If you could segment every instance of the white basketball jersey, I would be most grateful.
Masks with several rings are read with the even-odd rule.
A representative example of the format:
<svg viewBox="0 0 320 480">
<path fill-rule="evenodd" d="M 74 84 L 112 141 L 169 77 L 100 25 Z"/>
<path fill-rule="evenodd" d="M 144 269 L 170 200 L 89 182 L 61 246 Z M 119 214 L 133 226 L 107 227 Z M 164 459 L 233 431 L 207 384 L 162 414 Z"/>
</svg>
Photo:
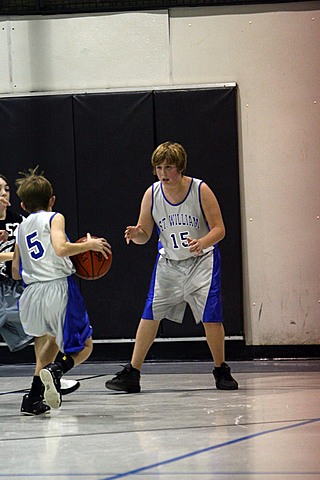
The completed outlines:
<svg viewBox="0 0 320 480">
<path fill-rule="evenodd" d="M 52 212 L 40 211 L 29 215 L 25 221 L 19 227 L 17 241 L 19 248 L 22 266 L 21 276 L 26 285 L 36 282 L 43 282 L 66 277 L 75 272 L 73 265 L 69 257 L 58 257 L 54 251 L 51 241 L 50 230 L 51 221 L 57 212 Z"/>
<path fill-rule="evenodd" d="M 200 196 L 200 187 L 202 180 L 192 178 L 188 193 L 182 202 L 175 204 L 170 203 L 163 192 L 162 186 L 160 181 L 153 183 L 153 198 L 152 215 L 156 225 L 159 236 L 158 251 L 164 257 L 173 260 L 184 260 L 194 255 L 189 252 L 187 237 L 194 239 L 200 238 L 208 234 L 209 228 L 202 210 Z M 213 249 L 211 246 L 206 252 Z"/>
</svg>

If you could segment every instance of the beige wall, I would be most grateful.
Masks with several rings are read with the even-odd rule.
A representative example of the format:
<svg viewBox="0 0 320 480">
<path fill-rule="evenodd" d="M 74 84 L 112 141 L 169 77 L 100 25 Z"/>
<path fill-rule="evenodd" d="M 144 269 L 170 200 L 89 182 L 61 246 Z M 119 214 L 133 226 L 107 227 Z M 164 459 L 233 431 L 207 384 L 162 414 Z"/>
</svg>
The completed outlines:
<svg viewBox="0 0 320 480">
<path fill-rule="evenodd" d="M 299 3 L 233 7 L 179 8 L 167 11 L 74 16 L 70 17 L 0 18 L 0 95 L 9 96 L 35 92 L 95 91 L 109 89 L 133 89 L 162 86 L 236 82 L 239 88 L 239 127 L 244 280 L 245 334 L 247 344 L 261 345 L 284 344 L 320 344 L 320 69 L 320 1 Z"/>
</svg>

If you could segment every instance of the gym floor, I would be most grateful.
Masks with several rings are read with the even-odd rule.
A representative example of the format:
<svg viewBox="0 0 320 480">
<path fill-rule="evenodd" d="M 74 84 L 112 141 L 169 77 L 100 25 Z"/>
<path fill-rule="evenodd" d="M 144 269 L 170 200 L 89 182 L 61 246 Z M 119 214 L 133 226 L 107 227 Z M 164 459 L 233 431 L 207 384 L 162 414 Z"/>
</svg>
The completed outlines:
<svg viewBox="0 0 320 480">
<path fill-rule="evenodd" d="M 114 363 L 86 363 L 75 368 L 68 376 L 81 381 L 81 387 L 75 392 L 64 397 L 61 408 L 41 417 L 22 416 L 19 412 L 22 395 L 29 386 L 34 365 L 0 365 L 1 386 L 0 411 L 0 478 L 11 479 L 108 480 L 121 478 L 151 480 L 158 478 L 166 480 L 245 480 L 320 480 L 320 359 L 295 360 L 228 362 L 240 387 L 238 391 L 219 391 L 214 388 L 211 363 L 201 362 L 146 363 L 142 369 L 141 394 L 130 394 L 108 391 L 103 384 L 123 367 Z"/>
</svg>

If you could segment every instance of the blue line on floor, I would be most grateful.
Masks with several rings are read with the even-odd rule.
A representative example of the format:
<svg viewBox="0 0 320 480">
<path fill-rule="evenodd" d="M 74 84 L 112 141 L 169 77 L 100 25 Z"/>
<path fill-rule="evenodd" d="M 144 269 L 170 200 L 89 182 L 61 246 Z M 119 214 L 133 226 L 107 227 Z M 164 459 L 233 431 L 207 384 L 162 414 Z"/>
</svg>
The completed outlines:
<svg viewBox="0 0 320 480">
<path fill-rule="evenodd" d="M 313 419 L 291 425 L 277 428 L 249 435 L 208 447 L 173 458 L 160 462 L 139 468 L 126 472 L 107 477 L 102 480 L 113 480 L 126 477 L 137 474 L 150 469 L 159 467 L 192 457 L 197 455 L 215 450 L 224 447 L 232 445 L 261 436 L 303 426 L 320 421 L 320 418 Z"/>
</svg>

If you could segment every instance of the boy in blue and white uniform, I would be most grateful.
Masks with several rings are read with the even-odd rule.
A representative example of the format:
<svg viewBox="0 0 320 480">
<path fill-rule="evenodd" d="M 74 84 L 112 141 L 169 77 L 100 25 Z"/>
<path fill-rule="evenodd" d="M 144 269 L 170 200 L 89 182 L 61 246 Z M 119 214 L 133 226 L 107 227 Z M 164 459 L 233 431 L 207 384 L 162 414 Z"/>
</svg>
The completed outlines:
<svg viewBox="0 0 320 480">
<path fill-rule="evenodd" d="M 21 214 L 14 211 L 10 208 L 10 186 L 7 177 L 0 173 L 0 333 L 11 352 L 16 352 L 22 350 L 34 341 L 33 337 L 25 333 L 21 324 L 18 308 L 19 299 L 23 289 L 21 281 L 12 280 L 11 266 L 18 227 L 24 218 Z M 71 393 L 80 387 L 80 382 L 73 380 L 61 379 L 61 395 Z M 59 352 L 57 357 L 61 356 L 61 352 Z"/>
<path fill-rule="evenodd" d="M 43 336 L 46 335 L 46 342 L 38 353 L 34 377 L 29 395 L 23 397 L 21 412 L 25 414 L 25 405 L 32 401 L 35 405 L 36 414 L 47 413 L 50 408 L 59 408 L 61 404 L 60 380 L 63 375 L 76 365 L 83 363 L 92 353 L 92 330 L 83 299 L 72 275 L 76 271 L 69 257 L 90 250 L 101 252 L 106 259 L 112 248 L 104 238 L 93 238 L 88 233 L 86 243 L 72 243 L 68 241 L 65 231 L 65 220 L 63 214 L 51 211 L 55 200 L 51 183 L 34 169 L 17 181 L 18 188 L 17 193 L 21 201 L 22 208 L 28 212 L 29 216 L 19 227 L 12 265 L 13 278 L 18 279 L 22 277 L 25 287 L 19 302 L 20 318 L 25 332 L 35 337 L 35 347 Z M 64 354 L 61 358 L 55 359 L 59 350 Z M 42 402 L 43 385 L 44 387 L 44 397 L 46 404 Z"/>
<path fill-rule="evenodd" d="M 185 176 L 187 155 L 180 143 L 166 142 L 157 147 L 152 156 L 151 163 L 158 180 L 146 190 L 141 203 L 140 213 L 137 225 L 126 227 L 125 238 L 128 244 L 131 240 L 137 244 L 144 244 L 149 240 L 155 225 L 159 236 L 158 253 L 144 310 L 138 328 L 131 363 L 105 384 L 108 389 L 134 393 L 140 391 L 140 371 L 145 358 L 156 336 L 160 322 L 163 318 L 182 323 L 187 302 L 193 313 L 196 323 L 202 323 L 215 366 L 213 373 L 217 388 L 224 390 L 237 390 L 238 384 L 231 375 L 230 368 L 224 361 L 224 333 L 220 284 L 220 254 L 217 244 L 225 236 L 225 228 L 218 202 L 212 190 L 201 180 Z"/>
</svg>

